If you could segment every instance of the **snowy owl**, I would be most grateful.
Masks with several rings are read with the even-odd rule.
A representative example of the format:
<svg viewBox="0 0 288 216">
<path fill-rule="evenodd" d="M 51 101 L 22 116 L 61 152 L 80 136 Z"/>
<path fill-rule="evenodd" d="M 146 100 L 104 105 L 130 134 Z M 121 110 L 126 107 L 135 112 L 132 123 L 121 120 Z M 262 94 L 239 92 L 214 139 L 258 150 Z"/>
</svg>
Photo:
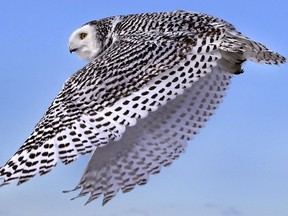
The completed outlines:
<svg viewBox="0 0 288 216">
<path fill-rule="evenodd" d="M 14 155 L 0 170 L 0 177 L 5 185 L 15 181 L 19 184 L 25 182 L 37 174 L 42 175 L 52 170 L 59 160 L 66 164 L 75 161 L 80 154 L 94 153 L 79 183 L 74 190 L 81 189 L 79 196 L 89 194 L 89 202 L 103 195 L 103 204 L 107 203 L 120 190 L 127 192 L 136 186 L 145 184 L 151 174 L 159 173 L 161 167 L 170 165 L 185 150 L 187 142 L 193 138 L 211 117 L 223 98 L 233 76 L 242 73 L 242 64 L 247 60 L 268 64 L 278 64 L 286 62 L 284 57 L 267 49 L 265 46 L 250 39 L 239 32 L 230 24 L 223 20 L 205 14 L 182 11 L 174 12 L 148 13 L 110 17 L 89 22 L 73 32 L 69 40 L 69 52 L 74 52 L 89 63 L 69 78 L 43 117 L 35 127 L 34 131 Z"/>
</svg>

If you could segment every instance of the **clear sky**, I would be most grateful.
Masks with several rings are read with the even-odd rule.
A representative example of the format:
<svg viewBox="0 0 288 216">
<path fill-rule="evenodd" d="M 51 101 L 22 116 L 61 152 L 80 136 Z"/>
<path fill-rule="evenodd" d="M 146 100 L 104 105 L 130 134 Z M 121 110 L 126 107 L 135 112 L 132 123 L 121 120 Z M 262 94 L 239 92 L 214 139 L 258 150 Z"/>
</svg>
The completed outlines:
<svg viewBox="0 0 288 216">
<path fill-rule="evenodd" d="M 37 177 L 18 187 L 14 184 L 0 188 L 0 216 L 56 216 L 65 215 L 74 216 L 78 215 L 89 216 L 175 216 L 288 216 L 288 125 L 288 65 L 274 66 L 247 63 L 244 68 L 246 73 L 234 78 L 228 93 L 216 114 L 196 138 L 190 142 L 186 153 L 169 168 L 164 168 L 160 174 L 151 177 L 147 185 L 135 188 L 132 192 L 123 195 L 119 194 L 103 208 L 99 200 L 87 206 L 83 205 L 88 197 L 70 201 L 74 194 L 62 194 L 62 190 L 71 189 L 78 183 L 90 156 L 82 157 L 76 162 L 67 166 L 60 164 L 50 173 L 41 177 Z M 68 1 L 60 0 L 38 1 L 1 1 L 0 68 L 0 161 L 2 165 L 11 157 L 33 130 L 34 125 L 38 122 L 68 77 L 86 64 L 68 51 L 67 43 L 70 33 L 78 27 L 91 20 L 121 14 L 161 11 L 173 11 L 179 9 L 207 13 L 224 19 L 235 25 L 239 31 L 288 57 L 287 27 L 288 15 L 288 4 L 286 0 L 265 1 L 261 0 L 222 1 L 194 0 L 139 0 L 103 1 L 89 0 Z"/>
</svg>

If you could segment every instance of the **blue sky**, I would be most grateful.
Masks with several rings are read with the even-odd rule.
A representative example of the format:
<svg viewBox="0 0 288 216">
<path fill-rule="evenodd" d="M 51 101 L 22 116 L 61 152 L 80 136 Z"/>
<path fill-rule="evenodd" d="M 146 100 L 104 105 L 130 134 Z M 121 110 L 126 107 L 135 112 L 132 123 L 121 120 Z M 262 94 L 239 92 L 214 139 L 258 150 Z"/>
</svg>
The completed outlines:
<svg viewBox="0 0 288 216">
<path fill-rule="evenodd" d="M 151 177 L 148 184 L 124 195 L 119 194 L 103 208 L 99 200 L 84 207 L 86 198 L 70 201 L 74 194 L 61 194 L 62 190 L 71 189 L 78 183 L 90 156 L 81 157 L 78 161 L 69 166 L 59 165 L 50 173 L 42 177 L 36 177 L 19 187 L 14 184 L 0 188 L 0 215 L 47 216 L 69 215 L 100 216 L 150 216 L 154 215 L 161 216 L 212 216 L 287 216 L 288 208 L 288 162 L 287 158 L 288 150 L 288 97 L 288 65 L 277 66 L 259 65 L 249 62 L 244 67 L 245 73 L 234 78 L 227 95 L 215 115 L 194 141 L 190 142 L 186 153 L 170 167 L 163 169 L 159 175 Z M 288 3 L 284 0 L 265 1 L 257 0 L 228 1 L 188 0 L 131 1 L 127 0 L 117 1 L 108 0 L 102 1 L 61 1 L 57 0 L 43 1 L 19 1 L 2 1 L 0 17 L 1 29 L 0 39 L 1 54 L 0 69 L 0 119 L 0 161 L 2 165 L 10 158 L 32 131 L 34 126 L 44 113 L 60 89 L 65 80 L 85 64 L 74 55 L 69 54 L 67 46 L 68 38 L 72 31 L 88 21 L 119 14 L 161 11 L 173 11 L 179 9 L 207 13 L 224 19 L 235 25 L 243 33 L 255 40 L 288 57 L 287 26 Z"/>
</svg>

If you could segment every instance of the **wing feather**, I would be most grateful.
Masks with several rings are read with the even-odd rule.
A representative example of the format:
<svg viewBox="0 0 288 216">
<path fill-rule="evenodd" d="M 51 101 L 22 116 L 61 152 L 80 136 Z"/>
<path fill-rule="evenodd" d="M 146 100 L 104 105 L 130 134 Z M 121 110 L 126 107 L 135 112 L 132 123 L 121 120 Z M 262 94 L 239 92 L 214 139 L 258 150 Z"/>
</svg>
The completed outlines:
<svg viewBox="0 0 288 216">
<path fill-rule="evenodd" d="M 213 29 L 197 35 L 185 32 L 144 33 L 127 36 L 123 35 L 115 37 L 115 43 L 105 51 L 97 58 L 75 74 L 68 80 L 42 119 L 36 126 L 35 130 L 13 157 L 0 169 L 0 178 L 5 179 L 3 184 L 7 184 L 18 179 L 20 183 L 25 182 L 38 173 L 43 174 L 48 172 L 57 164 L 58 158 L 65 164 L 75 161 L 79 154 L 85 154 L 94 151 L 97 147 L 101 147 L 114 140 L 120 140 L 127 126 L 134 126 L 139 118 L 145 118 L 150 111 L 154 111 L 178 95 L 182 94 L 184 89 L 189 87 L 200 78 L 211 72 L 211 68 L 217 65 L 217 60 L 222 56 L 216 51 L 225 35 L 224 29 Z M 125 182 L 124 190 L 129 190 L 130 183 Z M 209 42 L 203 43 L 204 38 Z"/>
<path fill-rule="evenodd" d="M 107 146 L 96 149 L 84 173 L 80 182 L 74 190 L 81 189 L 79 196 L 85 195 L 91 193 L 87 203 L 91 202 L 102 194 L 104 195 L 103 204 L 104 204 L 114 197 L 119 190 L 126 192 L 131 190 L 137 185 L 145 184 L 148 180 L 149 175 L 160 172 L 161 167 L 170 165 L 185 149 L 188 140 L 192 139 L 206 123 L 213 114 L 216 109 L 223 98 L 230 82 L 232 75 L 218 67 L 215 67 L 213 72 L 201 78 L 197 82 L 193 83 L 191 88 L 185 89 L 184 93 L 173 100 L 168 102 L 166 106 L 162 106 L 156 111 L 149 114 L 146 118 L 139 121 L 136 126 L 127 128 L 127 132 L 125 133 L 120 141 L 112 141 Z M 105 173 L 108 180 L 103 182 L 101 173 Z"/>
</svg>

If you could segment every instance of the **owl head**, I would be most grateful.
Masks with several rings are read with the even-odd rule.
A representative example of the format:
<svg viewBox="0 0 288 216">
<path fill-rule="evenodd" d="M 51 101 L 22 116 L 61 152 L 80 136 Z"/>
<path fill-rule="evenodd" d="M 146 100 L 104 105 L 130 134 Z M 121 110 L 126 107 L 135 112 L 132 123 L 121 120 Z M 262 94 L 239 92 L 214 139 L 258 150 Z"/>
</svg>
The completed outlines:
<svg viewBox="0 0 288 216">
<path fill-rule="evenodd" d="M 89 61 L 93 60 L 97 55 L 102 52 L 102 44 L 97 37 L 97 32 L 94 26 L 95 25 L 87 24 L 83 26 L 74 31 L 70 36 L 68 45 L 70 53 L 71 53 L 75 52 L 80 58 L 84 60 Z"/>
</svg>

